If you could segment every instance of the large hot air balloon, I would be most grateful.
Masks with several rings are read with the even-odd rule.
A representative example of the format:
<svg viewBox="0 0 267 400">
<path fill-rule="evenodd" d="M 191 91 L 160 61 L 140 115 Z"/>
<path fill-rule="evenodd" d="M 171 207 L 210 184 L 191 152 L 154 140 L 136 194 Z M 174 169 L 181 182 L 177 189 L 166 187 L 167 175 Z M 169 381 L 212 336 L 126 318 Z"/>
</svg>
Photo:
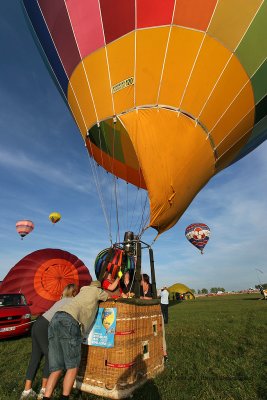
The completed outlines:
<svg viewBox="0 0 267 400">
<path fill-rule="evenodd" d="M 66 251 L 58 249 L 42 249 L 29 254 L 22 259 L 11 269 L 2 282 L 0 289 L 0 293 L 23 293 L 28 301 L 32 301 L 31 311 L 34 316 L 42 313 L 49 309 L 55 302 L 59 300 L 65 286 L 71 283 L 75 283 L 79 288 L 90 283 L 92 279 L 88 270 L 81 260 L 74 255 Z"/>
<path fill-rule="evenodd" d="M 185 235 L 189 242 L 190 242 L 201 251 L 201 254 L 203 254 L 204 247 L 205 247 L 209 239 L 210 235 L 210 230 L 208 226 L 206 224 L 202 223 L 193 223 L 187 227 L 185 231 Z"/>
<path fill-rule="evenodd" d="M 50 221 L 54 224 L 55 224 L 60 221 L 61 217 L 61 214 L 57 212 L 52 212 L 49 216 Z"/>
<path fill-rule="evenodd" d="M 267 1 L 194 0 L 45 0 L 23 0 L 24 6 L 56 81 L 76 121 L 90 154 L 98 164 L 118 178 L 148 191 L 150 206 L 149 222 L 143 220 L 143 228 L 151 226 L 161 233 L 172 227 L 179 219 L 198 192 L 214 175 L 251 151 L 266 139 L 267 133 L 266 104 L 267 50 L 266 31 Z"/>
<path fill-rule="evenodd" d="M 21 237 L 22 240 L 26 235 L 28 235 L 34 229 L 34 225 L 32 221 L 28 220 L 20 220 L 16 222 L 16 229 L 18 233 Z"/>
</svg>

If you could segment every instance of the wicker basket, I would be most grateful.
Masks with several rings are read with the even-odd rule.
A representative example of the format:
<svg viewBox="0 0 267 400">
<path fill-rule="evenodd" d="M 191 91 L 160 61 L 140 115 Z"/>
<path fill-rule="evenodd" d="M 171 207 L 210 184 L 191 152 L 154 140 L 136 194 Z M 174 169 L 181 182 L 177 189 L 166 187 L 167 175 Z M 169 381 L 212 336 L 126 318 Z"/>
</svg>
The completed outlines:
<svg viewBox="0 0 267 400">
<path fill-rule="evenodd" d="M 138 387 L 145 383 L 148 379 L 152 378 L 164 369 L 163 350 L 162 314 L 158 300 L 140 300 L 138 299 L 111 301 L 100 304 L 100 308 L 106 308 L 117 307 L 117 320 L 115 338 L 115 346 L 112 348 L 105 348 L 82 345 L 82 360 L 75 386 L 83 391 L 110 398 L 119 399 L 127 397 Z"/>
</svg>

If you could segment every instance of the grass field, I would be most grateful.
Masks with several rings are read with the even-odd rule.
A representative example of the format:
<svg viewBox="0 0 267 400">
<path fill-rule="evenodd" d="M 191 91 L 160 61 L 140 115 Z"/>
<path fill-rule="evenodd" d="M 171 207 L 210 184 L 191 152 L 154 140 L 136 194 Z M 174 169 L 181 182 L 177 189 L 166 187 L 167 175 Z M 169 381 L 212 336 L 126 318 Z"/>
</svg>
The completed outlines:
<svg viewBox="0 0 267 400">
<path fill-rule="evenodd" d="M 169 361 L 164 372 L 135 392 L 131 400 L 185 400 L 189 399 L 206 400 L 262 400 L 267 399 L 267 301 L 260 301 L 261 296 L 258 294 L 234 295 L 198 298 L 193 301 L 171 304 L 169 308 L 170 321 L 166 328 L 166 337 L 168 348 Z M 23 387 L 24 377 L 31 349 L 31 341 L 29 337 L 0 342 L 0 400 L 18 400 Z M 74 390 L 70 399 L 96 400 L 101 398 Z M 40 374 L 39 372 L 33 389 L 39 390 Z M 56 391 L 54 399 L 60 399 L 59 391 Z"/>
</svg>

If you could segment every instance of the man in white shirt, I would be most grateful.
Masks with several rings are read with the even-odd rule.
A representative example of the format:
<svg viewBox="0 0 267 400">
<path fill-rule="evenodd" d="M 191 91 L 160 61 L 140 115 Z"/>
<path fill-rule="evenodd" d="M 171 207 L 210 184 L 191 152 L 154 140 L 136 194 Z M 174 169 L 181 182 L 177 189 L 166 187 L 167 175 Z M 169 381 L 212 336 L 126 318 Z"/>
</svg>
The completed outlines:
<svg viewBox="0 0 267 400">
<path fill-rule="evenodd" d="M 160 296 L 161 300 L 161 309 L 165 325 L 166 324 L 168 324 L 168 313 L 169 297 L 169 293 L 167 289 L 167 287 L 163 287 L 161 290 Z"/>
</svg>

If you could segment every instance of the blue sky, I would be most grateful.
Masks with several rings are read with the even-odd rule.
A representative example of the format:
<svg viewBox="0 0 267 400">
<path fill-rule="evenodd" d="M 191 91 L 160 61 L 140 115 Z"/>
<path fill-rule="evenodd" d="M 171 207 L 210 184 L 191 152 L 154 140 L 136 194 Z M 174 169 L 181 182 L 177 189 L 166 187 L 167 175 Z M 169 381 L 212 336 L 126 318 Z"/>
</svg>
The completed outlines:
<svg viewBox="0 0 267 400">
<path fill-rule="evenodd" d="M 83 261 L 93 276 L 94 259 L 100 250 L 109 246 L 109 234 L 93 176 L 90 160 L 78 130 L 66 106 L 52 80 L 35 45 L 26 23 L 19 0 L 1 0 L 0 5 L 0 165 L 0 280 L 22 258 L 33 251 L 44 248 L 60 248 L 73 253 Z M 158 287 L 180 282 L 197 289 L 219 286 L 229 290 L 237 290 L 250 287 L 260 282 L 267 282 L 267 259 L 265 225 L 267 214 L 267 144 L 266 142 L 247 157 L 219 174 L 199 193 L 175 227 L 161 236 L 153 246 Z M 211 229 L 211 237 L 203 256 L 186 240 L 184 233 L 186 226 L 194 222 L 205 222 Z M 35 230 L 21 241 L 15 229 L 16 221 L 24 218 L 34 220 Z M 98 168 L 97 175 L 107 204 L 113 186 L 107 184 L 112 178 Z M 47 217 L 53 210 L 62 213 L 62 220 L 54 227 Z M 119 199 L 125 204 L 126 183 L 117 180 Z M 148 230 L 143 237 L 144 242 L 151 243 L 155 235 L 155 230 Z M 122 216 L 120 225 L 121 239 L 127 227 L 126 222 L 127 216 Z M 149 272 L 147 257 L 144 253 L 143 266 L 145 272 Z M 128 213 L 128 221 L 135 221 L 135 214 Z M 128 208 L 132 211 L 136 194 Z M 141 192 L 138 192 L 137 203 L 141 203 Z M 108 219 L 110 210 L 108 205 L 106 209 Z M 263 273 L 256 272 L 256 268 L 260 269 Z"/>
</svg>

